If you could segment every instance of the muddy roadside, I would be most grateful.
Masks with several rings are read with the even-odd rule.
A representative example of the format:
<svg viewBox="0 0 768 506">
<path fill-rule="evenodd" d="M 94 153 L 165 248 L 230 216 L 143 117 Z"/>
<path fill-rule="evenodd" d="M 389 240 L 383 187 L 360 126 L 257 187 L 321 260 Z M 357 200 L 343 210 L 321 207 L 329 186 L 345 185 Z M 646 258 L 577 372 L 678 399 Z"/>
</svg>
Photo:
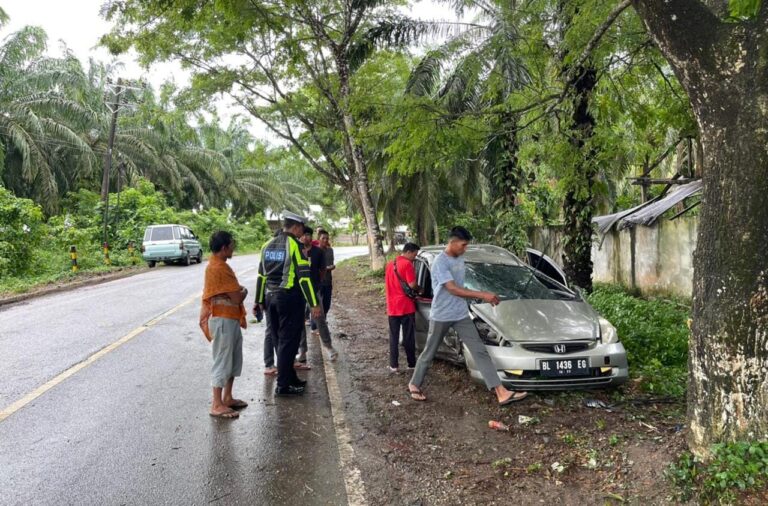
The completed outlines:
<svg viewBox="0 0 768 506">
<path fill-rule="evenodd" d="M 684 405 L 679 402 L 650 403 L 630 385 L 614 391 L 590 391 L 531 394 L 526 400 L 508 407 L 498 407 L 483 386 L 470 380 L 465 370 L 436 360 L 425 385 L 430 400 L 422 403 L 412 401 L 406 391 L 409 376 L 405 373 L 394 375 L 388 372 L 388 335 L 384 301 L 380 280 L 359 275 L 365 268 L 357 259 L 345 263 L 334 275 L 334 296 L 330 319 L 335 334 L 341 336 L 345 367 L 339 378 L 346 402 L 346 417 L 353 434 L 357 463 L 364 479 L 368 501 L 371 505 L 502 504 L 532 504 L 556 502 L 563 504 L 667 504 L 675 501 L 675 489 L 664 476 L 666 468 L 685 446 Z M 490 419 L 510 425 L 510 431 L 494 431 L 487 426 Z M 588 399 L 599 400 L 612 408 L 584 406 Z"/>
</svg>

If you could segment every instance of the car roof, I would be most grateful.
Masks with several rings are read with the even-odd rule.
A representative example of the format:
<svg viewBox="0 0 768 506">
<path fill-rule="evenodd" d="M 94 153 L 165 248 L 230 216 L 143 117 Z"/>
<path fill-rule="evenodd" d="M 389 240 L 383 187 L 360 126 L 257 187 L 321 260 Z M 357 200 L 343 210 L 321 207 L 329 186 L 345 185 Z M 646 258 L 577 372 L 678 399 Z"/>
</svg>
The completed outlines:
<svg viewBox="0 0 768 506">
<path fill-rule="evenodd" d="M 475 263 L 484 263 L 515 264 L 524 265 L 520 259 L 507 250 L 501 247 L 489 244 L 469 244 L 463 257 L 466 262 Z M 431 263 L 439 254 L 445 250 L 445 245 L 434 245 L 424 247 L 420 249 L 419 256 Z"/>
<path fill-rule="evenodd" d="M 187 227 L 186 225 L 172 224 L 160 224 L 156 225 L 150 225 L 146 227 L 149 228 L 164 227 L 171 226 L 180 226 Z"/>
</svg>

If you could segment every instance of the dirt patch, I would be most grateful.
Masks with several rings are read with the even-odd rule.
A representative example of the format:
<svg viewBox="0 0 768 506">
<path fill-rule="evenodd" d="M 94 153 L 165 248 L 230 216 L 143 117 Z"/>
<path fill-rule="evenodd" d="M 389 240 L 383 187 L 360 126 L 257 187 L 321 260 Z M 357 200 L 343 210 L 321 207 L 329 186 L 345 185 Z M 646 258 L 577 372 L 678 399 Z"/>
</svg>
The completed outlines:
<svg viewBox="0 0 768 506">
<path fill-rule="evenodd" d="M 365 483 L 370 505 L 504 504 L 620 504 L 662 504 L 674 502 L 674 487 L 663 477 L 667 466 L 685 446 L 684 404 L 645 403 L 631 386 L 618 390 L 531 394 L 527 400 L 509 407 L 498 408 L 493 395 L 471 380 L 465 370 L 436 360 L 424 387 L 430 399 L 420 404 L 411 400 L 407 394 L 408 374 L 391 375 L 388 371 L 388 333 L 381 279 L 357 277 L 362 266 L 354 261 L 345 263 L 334 275 L 334 297 L 330 320 L 336 332 L 346 339 L 345 361 L 348 366 L 341 385 L 347 395 L 348 422 L 354 434 L 357 462 Z M 598 399 L 616 406 L 610 410 L 584 407 L 584 399 Z M 488 429 L 488 420 L 498 420 L 512 427 L 508 433 Z"/>
</svg>

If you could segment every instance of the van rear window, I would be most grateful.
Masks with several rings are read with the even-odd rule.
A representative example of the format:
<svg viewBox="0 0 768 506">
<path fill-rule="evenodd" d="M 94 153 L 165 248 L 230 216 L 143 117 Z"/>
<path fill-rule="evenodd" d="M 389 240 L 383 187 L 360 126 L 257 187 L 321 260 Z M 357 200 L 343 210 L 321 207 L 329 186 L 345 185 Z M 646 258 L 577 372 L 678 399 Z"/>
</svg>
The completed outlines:
<svg viewBox="0 0 768 506">
<path fill-rule="evenodd" d="M 152 233 L 151 240 L 153 241 L 174 240 L 172 227 L 168 226 L 169 227 L 156 227 L 152 229 Z"/>
</svg>

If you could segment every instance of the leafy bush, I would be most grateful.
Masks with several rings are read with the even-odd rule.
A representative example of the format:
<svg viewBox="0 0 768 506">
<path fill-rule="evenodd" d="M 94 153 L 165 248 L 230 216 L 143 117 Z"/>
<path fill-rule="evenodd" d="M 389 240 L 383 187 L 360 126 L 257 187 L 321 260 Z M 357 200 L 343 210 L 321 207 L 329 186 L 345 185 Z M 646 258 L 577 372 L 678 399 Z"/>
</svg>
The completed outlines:
<svg viewBox="0 0 768 506">
<path fill-rule="evenodd" d="M 706 465 L 687 452 L 683 453 L 675 464 L 671 464 L 667 474 L 681 489 L 682 499 L 690 500 L 695 494 L 702 503 L 732 503 L 735 499 L 735 490 L 745 491 L 762 487 L 768 482 L 768 441 L 759 442 L 740 442 L 713 445 L 710 460 Z"/>
<path fill-rule="evenodd" d="M 31 270 L 33 258 L 35 251 L 45 235 L 45 227 L 41 208 L 30 200 L 18 198 L 5 188 L 0 187 L 0 277 L 19 275 L 23 274 Z"/>
<path fill-rule="evenodd" d="M 103 206 L 99 194 L 84 189 L 68 194 L 62 202 L 62 214 L 50 217 L 45 224 L 41 209 L 29 200 L 17 198 L 0 186 L 0 291 L 23 291 L 35 284 L 48 282 L 71 276 L 69 250 L 74 245 L 78 252 L 78 264 L 81 271 L 108 270 L 104 262 L 102 246 L 103 236 Z M 238 252 L 256 251 L 269 237 L 270 231 L 263 216 L 256 215 L 247 219 L 235 219 L 227 210 L 211 209 L 200 211 L 178 211 L 169 206 L 163 194 L 149 181 L 139 180 L 134 187 L 127 188 L 120 193 L 120 206 L 118 211 L 116 194 L 110 195 L 108 231 L 110 240 L 110 261 L 113 266 L 124 266 L 142 262 L 140 248 L 145 228 L 151 224 L 178 223 L 189 226 L 199 237 L 206 251 L 211 233 L 216 230 L 229 230 L 238 241 Z M 130 241 L 135 245 L 134 257 L 129 254 L 128 247 Z"/>
<path fill-rule="evenodd" d="M 198 212 L 185 212 L 179 213 L 179 222 L 190 227 L 199 237 L 204 249 L 208 249 L 209 238 L 214 231 L 226 230 L 232 233 L 237 243 L 237 249 L 240 253 L 258 250 L 270 236 L 270 230 L 263 215 L 255 215 L 246 219 L 235 219 L 226 211 L 218 209 L 210 209 Z"/>
<path fill-rule="evenodd" d="M 615 286 L 598 285 L 589 297 L 590 304 L 616 327 L 620 338 L 627 350 L 631 374 L 642 377 L 641 387 L 648 392 L 665 395 L 678 396 L 684 395 L 687 370 L 688 346 L 689 331 L 686 323 L 690 315 L 690 305 L 678 301 L 659 299 L 642 299 L 630 295 L 623 288 Z"/>
</svg>

